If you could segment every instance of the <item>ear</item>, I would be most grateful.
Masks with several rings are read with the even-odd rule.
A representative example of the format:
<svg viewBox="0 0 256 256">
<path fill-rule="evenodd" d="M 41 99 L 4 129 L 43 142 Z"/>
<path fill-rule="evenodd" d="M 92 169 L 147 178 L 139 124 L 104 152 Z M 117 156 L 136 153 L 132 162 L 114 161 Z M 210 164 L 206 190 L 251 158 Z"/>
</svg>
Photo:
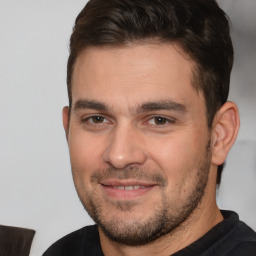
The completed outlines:
<svg viewBox="0 0 256 256">
<path fill-rule="evenodd" d="M 62 111 L 63 126 L 65 131 L 67 141 L 68 139 L 69 123 L 69 107 L 65 106 Z"/>
<path fill-rule="evenodd" d="M 219 165 L 223 164 L 226 158 L 229 151 L 236 139 L 238 133 L 240 122 L 238 109 L 235 103 L 231 102 L 226 102 L 219 110 L 216 115 L 214 119 L 212 131 L 212 164 Z"/>
</svg>

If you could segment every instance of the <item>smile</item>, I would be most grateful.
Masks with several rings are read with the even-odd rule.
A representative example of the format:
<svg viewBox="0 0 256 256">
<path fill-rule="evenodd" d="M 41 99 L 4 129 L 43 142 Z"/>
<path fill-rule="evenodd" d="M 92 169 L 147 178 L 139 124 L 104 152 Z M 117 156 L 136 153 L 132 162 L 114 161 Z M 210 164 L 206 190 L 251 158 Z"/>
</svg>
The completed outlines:
<svg viewBox="0 0 256 256">
<path fill-rule="evenodd" d="M 133 185 L 135 186 L 116 186 L 112 187 L 115 189 L 122 190 L 129 190 L 127 191 L 132 190 L 137 190 L 143 188 L 145 188 L 145 186 Z"/>
<path fill-rule="evenodd" d="M 109 198 L 120 200 L 131 200 L 148 194 L 155 186 L 156 188 L 156 184 L 149 184 L 137 181 L 131 182 L 133 181 L 126 181 L 128 182 L 120 181 L 104 181 L 104 182 L 100 184 L 104 195 Z"/>
</svg>

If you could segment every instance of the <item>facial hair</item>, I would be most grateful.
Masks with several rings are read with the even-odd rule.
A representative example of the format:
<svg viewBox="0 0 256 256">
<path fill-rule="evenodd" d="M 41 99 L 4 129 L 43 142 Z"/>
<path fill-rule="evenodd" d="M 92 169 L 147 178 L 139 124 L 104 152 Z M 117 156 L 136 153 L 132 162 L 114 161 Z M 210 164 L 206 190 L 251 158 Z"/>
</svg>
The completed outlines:
<svg viewBox="0 0 256 256">
<path fill-rule="evenodd" d="M 102 170 L 97 170 L 91 175 L 90 184 L 99 184 L 104 180 L 114 178 L 118 180 L 132 179 L 157 183 L 161 189 L 161 200 L 154 205 L 154 213 L 149 217 L 144 219 L 129 219 L 129 213 L 131 213 L 134 206 L 133 201 L 118 201 L 112 202 L 113 209 L 116 209 L 120 212 L 127 213 L 127 218 L 117 218 L 117 216 L 110 217 L 111 212 L 106 212 L 102 203 L 102 199 L 98 194 L 93 191 L 87 191 L 76 176 L 76 173 L 73 169 L 73 179 L 81 202 L 88 213 L 99 227 L 110 240 L 119 244 L 130 246 L 139 246 L 147 244 L 163 236 L 171 233 L 185 221 L 186 221 L 200 203 L 205 191 L 208 180 L 211 159 L 210 144 L 209 140 L 204 152 L 196 165 L 197 171 L 196 176 L 193 180 L 194 184 L 191 193 L 187 196 L 186 200 L 181 202 L 179 199 L 169 197 L 165 190 L 168 185 L 166 178 L 162 175 L 161 171 L 157 170 L 150 172 L 137 166 L 128 167 L 123 170 L 117 170 L 114 168 L 109 168 Z"/>
</svg>

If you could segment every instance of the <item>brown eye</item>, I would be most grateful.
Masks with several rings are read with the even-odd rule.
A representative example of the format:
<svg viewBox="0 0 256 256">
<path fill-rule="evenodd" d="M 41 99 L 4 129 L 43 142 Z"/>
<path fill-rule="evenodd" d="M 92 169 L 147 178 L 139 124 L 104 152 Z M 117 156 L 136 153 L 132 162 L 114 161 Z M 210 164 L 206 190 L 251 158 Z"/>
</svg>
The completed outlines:
<svg viewBox="0 0 256 256">
<path fill-rule="evenodd" d="M 148 124 L 152 126 L 159 126 L 157 127 L 165 126 L 170 124 L 174 124 L 175 122 L 175 120 L 170 118 L 168 118 L 161 116 L 155 116 L 151 117 L 148 121 Z"/>
<path fill-rule="evenodd" d="M 103 123 L 105 120 L 105 118 L 101 116 L 94 116 L 90 118 L 89 117 L 89 121 L 91 118 L 91 122 L 94 123 Z"/>
<path fill-rule="evenodd" d="M 155 124 L 158 125 L 164 125 L 169 122 L 168 121 L 166 118 L 160 117 L 155 117 L 154 120 Z"/>
<path fill-rule="evenodd" d="M 157 117 L 154 117 L 149 120 L 149 124 L 161 126 L 162 125 L 164 125 L 170 122 L 168 119 L 160 116 L 155 116 Z"/>
<path fill-rule="evenodd" d="M 90 124 L 102 124 L 110 122 L 104 117 L 99 115 L 94 115 L 96 116 L 90 116 L 81 120 L 81 122 L 87 124 L 85 123 Z"/>
</svg>

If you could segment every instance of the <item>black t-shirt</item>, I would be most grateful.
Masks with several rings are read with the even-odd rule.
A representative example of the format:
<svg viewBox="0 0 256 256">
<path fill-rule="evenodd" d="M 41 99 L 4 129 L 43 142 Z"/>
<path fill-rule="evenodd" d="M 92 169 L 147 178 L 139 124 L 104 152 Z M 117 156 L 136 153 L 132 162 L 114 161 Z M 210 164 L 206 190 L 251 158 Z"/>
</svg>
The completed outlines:
<svg viewBox="0 0 256 256">
<path fill-rule="evenodd" d="M 256 233 L 249 227 L 246 224 L 239 220 L 238 216 L 235 212 L 227 211 L 222 211 L 222 213 L 224 220 L 215 226 L 202 237 L 187 247 L 172 255 L 173 256 L 246 256 L 256 256 Z M 101 249 L 97 225 L 87 226 L 68 235 L 59 240 L 50 247 L 42 256 L 104 256 Z"/>
</svg>

